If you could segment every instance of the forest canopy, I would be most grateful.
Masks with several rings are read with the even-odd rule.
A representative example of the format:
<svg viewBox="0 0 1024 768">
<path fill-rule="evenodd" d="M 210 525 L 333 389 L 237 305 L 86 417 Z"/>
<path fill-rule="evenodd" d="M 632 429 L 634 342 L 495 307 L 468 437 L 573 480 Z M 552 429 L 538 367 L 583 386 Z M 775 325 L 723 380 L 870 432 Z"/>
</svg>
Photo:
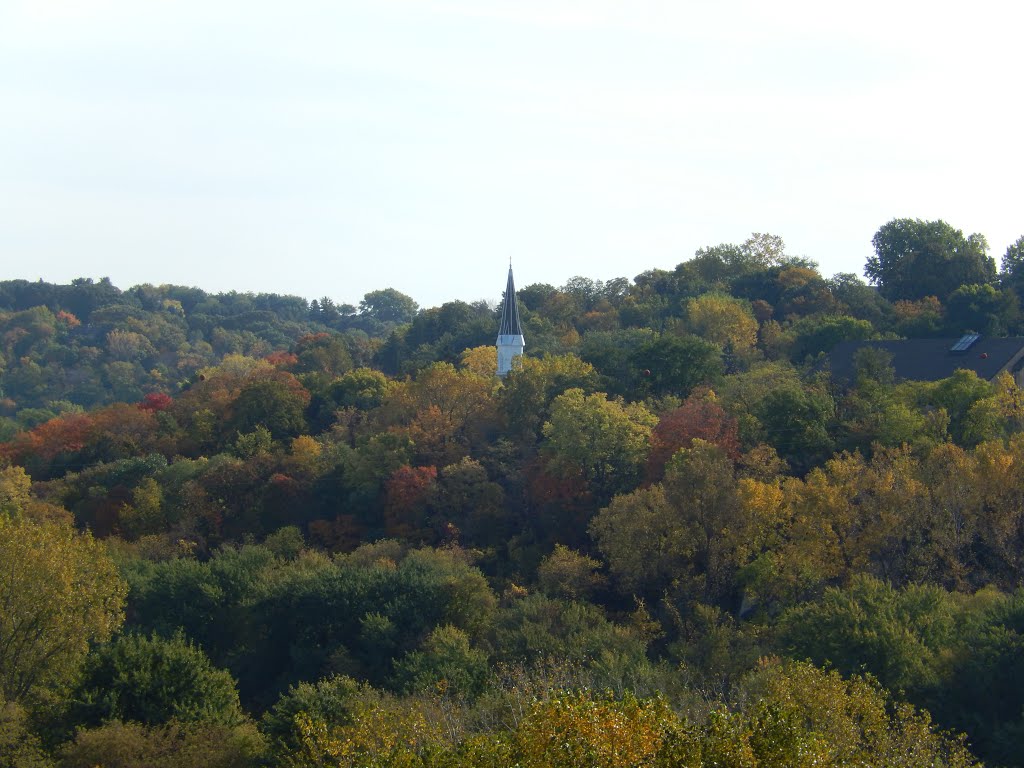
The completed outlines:
<svg viewBox="0 0 1024 768">
<path fill-rule="evenodd" d="M 1024 653 L 1024 395 L 1012 367 L 984 378 L 967 365 L 939 378 L 897 376 L 890 357 L 869 345 L 857 352 L 849 380 L 832 379 L 829 353 L 841 343 L 1021 335 L 1021 241 L 1010 246 L 998 269 L 985 240 L 942 223 L 897 218 L 879 228 L 864 275 L 825 275 L 772 234 L 704 248 L 675 268 L 604 281 L 575 276 L 562 286 L 528 284 L 517 293 L 528 355 L 502 380 L 495 375 L 498 307 L 457 301 L 427 309 L 390 287 L 367 294 L 358 306 L 272 294 L 215 294 L 173 285 L 118 288 L 109 281 L 0 282 L 0 749 L 0 766 L 531 766 L 1022 765 Z"/>
</svg>

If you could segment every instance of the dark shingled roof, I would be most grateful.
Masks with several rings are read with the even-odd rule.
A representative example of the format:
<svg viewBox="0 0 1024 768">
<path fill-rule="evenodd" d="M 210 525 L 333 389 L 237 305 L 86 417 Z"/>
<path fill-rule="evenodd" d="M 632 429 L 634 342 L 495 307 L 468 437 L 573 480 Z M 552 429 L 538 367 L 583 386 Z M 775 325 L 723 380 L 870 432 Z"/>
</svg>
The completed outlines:
<svg viewBox="0 0 1024 768">
<path fill-rule="evenodd" d="M 508 279 L 500 327 L 499 331 L 499 335 L 523 335 L 520 324 L 514 286 L 512 268 L 510 265 L 508 275 Z"/>
<path fill-rule="evenodd" d="M 1024 363 L 1024 337 L 989 338 L 981 337 L 963 352 L 950 352 L 951 348 L 958 343 L 959 338 L 915 339 L 884 341 L 845 341 L 838 344 L 829 355 L 833 381 L 851 383 L 855 375 L 854 357 L 857 351 L 863 348 L 885 350 L 891 357 L 891 364 L 898 379 L 906 380 L 935 381 L 949 377 L 958 369 L 972 370 L 981 378 L 990 380 L 1005 370 L 1015 374 Z"/>
</svg>

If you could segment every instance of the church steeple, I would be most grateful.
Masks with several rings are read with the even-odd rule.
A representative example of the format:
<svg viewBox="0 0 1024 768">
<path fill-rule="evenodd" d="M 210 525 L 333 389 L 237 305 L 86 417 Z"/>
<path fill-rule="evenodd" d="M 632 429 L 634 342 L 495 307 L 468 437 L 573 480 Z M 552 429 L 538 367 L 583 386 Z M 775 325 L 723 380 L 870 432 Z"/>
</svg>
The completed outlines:
<svg viewBox="0 0 1024 768">
<path fill-rule="evenodd" d="M 522 330 L 520 324 L 516 299 L 512 268 L 510 264 L 501 322 L 499 330 L 499 335 L 522 335 Z"/>
<path fill-rule="evenodd" d="M 513 359 L 518 356 L 522 356 L 525 346 L 525 342 L 519 319 L 512 268 L 510 263 L 504 304 L 497 342 L 498 376 L 503 377 L 512 369 Z"/>
</svg>

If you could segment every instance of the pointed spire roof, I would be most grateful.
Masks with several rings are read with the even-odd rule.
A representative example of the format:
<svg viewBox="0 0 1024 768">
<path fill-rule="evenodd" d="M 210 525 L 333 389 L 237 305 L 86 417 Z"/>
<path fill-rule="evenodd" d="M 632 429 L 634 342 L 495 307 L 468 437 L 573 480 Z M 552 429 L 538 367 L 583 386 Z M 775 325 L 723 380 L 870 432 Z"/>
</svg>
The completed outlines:
<svg viewBox="0 0 1024 768">
<path fill-rule="evenodd" d="M 510 263 L 507 284 L 501 322 L 499 331 L 499 335 L 523 335 L 519 319 L 512 268 Z"/>
</svg>

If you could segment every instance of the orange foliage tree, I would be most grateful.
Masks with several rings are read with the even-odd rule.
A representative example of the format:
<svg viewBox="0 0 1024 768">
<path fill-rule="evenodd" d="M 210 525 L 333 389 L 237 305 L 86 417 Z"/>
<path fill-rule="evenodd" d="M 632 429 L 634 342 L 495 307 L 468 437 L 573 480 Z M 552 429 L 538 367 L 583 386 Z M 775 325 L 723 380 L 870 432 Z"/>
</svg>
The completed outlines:
<svg viewBox="0 0 1024 768">
<path fill-rule="evenodd" d="M 652 431 L 646 469 L 648 482 L 656 482 L 663 476 L 666 463 L 681 448 L 690 448 L 694 439 L 700 439 L 718 446 L 733 460 L 739 459 L 740 445 L 737 423 L 718 403 L 711 392 L 691 394 L 680 407 L 663 415 Z"/>
</svg>

